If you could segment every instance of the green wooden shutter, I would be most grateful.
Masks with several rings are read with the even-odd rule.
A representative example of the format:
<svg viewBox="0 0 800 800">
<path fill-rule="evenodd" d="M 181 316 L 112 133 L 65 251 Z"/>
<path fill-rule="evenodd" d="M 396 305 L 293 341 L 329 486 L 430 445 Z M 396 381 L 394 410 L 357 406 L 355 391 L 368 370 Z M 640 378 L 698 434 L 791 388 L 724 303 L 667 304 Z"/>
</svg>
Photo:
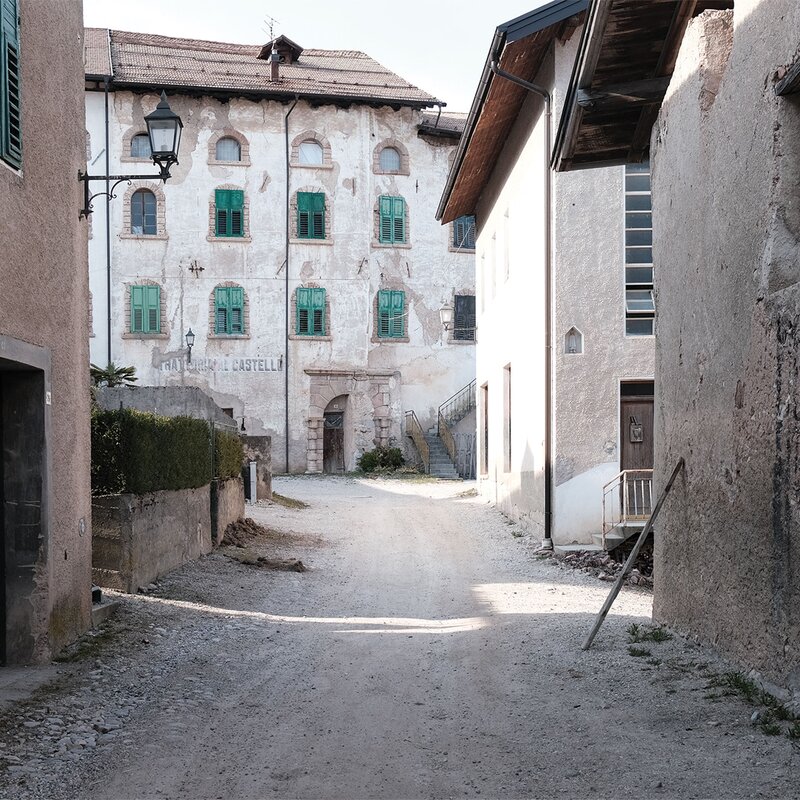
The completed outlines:
<svg viewBox="0 0 800 800">
<path fill-rule="evenodd" d="M 230 287 L 228 290 L 229 296 L 230 318 L 230 328 L 229 333 L 234 334 L 244 334 L 244 290 L 240 287 Z"/>
<path fill-rule="evenodd" d="M 312 210 L 312 237 L 318 239 L 325 239 L 325 197 L 324 193 L 314 193 L 312 196 L 313 209 Z"/>
<path fill-rule="evenodd" d="M 396 243 L 403 243 L 406 241 L 405 232 L 405 203 L 403 198 L 393 197 L 392 222 L 392 241 Z"/>
<path fill-rule="evenodd" d="M 391 314 L 391 291 L 381 290 L 378 294 L 378 337 L 383 338 L 391 336 L 391 326 L 390 322 Z"/>
<path fill-rule="evenodd" d="M 229 190 L 230 226 L 230 235 L 240 237 L 244 235 L 244 192 L 241 190 Z"/>
<path fill-rule="evenodd" d="M 145 303 L 145 332 L 150 333 L 160 333 L 160 287 L 149 285 L 144 287 Z"/>
<path fill-rule="evenodd" d="M 309 316 L 311 301 L 311 290 L 306 288 L 297 288 L 296 293 L 297 319 L 296 324 L 296 333 L 299 335 L 307 335 L 309 332 Z"/>
<path fill-rule="evenodd" d="M 311 327 L 314 335 L 325 335 L 325 289 L 316 288 L 311 290 L 312 294 L 312 314 Z"/>
<path fill-rule="evenodd" d="M 311 229 L 310 221 L 311 213 L 311 199 L 313 195 L 307 192 L 298 192 L 297 198 L 298 214 L 298 225 L 297 232 L 298 238 L 309 238 Z"/>
<path fill-rule="evenodd" d="M 386 196 L 379 197 L 379 241 L 382 243 L 391 243 L 392 239 L 392 210 L 393 206 L 392 202 L 393 198 Z"/>
<path fill-rule="evenodd" d="M 19 32 L 18 19 L 19 13 L 17 0 L 0 0 L 0 157 L 15 167 L 21 167 L 22 149 Z"/>
<path fill-rule="evenodd" d="M 144 332 L 145 318 L 145 286 L 131 286 L 130 294 L 131 298 L 130 332 L 135 333 L 139 333 Z"/>
<path fill-rule="evenodd" d="M 216 223 L 215 232 L 216 236 L 228 236 L 230 220 L 229 207 L 230 200 L 228 190 L 215 190 Z"/>
<path fill-rule="evenodd" d="M 405 332 L 404 303 L 404 297 L 405 293 L 402 291 L 393 291 L 391 294 L 391 305 L 390 336 L 395 337 L 403 337 Z"/>
<path fill-rule="evenodd" d="M 230 332 L 229 327 L 230 322 L 229 307 L 229 295 L 227 287 L 219 287 L 215 289 L 215 334 L 226 334 Z"/>
</svg>

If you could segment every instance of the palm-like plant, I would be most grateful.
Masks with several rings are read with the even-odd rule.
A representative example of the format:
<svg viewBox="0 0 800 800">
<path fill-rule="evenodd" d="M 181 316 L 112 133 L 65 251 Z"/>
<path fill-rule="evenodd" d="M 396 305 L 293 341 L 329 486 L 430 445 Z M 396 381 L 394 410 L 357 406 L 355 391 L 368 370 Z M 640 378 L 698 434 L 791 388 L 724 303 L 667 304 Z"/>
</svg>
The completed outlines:
<svg viewBox="0 0 800 800">
<path fill-rule="evenodd" d="M 133 366 L 118 366 L 112 361 L 105 368 L 99 367 L 94 364 L 90 364 L 90 375 L 94 386 L 105 386 L 111 388 L 119 386 L 130 386 L 138 380 L 135 374 L 137 369 Z"/>
</svg>

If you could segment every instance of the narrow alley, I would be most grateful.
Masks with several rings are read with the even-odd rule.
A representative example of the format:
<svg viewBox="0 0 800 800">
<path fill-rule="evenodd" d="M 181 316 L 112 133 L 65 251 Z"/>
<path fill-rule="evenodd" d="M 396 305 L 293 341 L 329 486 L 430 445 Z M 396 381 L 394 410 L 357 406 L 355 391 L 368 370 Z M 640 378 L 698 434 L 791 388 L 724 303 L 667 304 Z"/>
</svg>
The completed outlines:
<svg viewBox="0 0 800 800">
<path fill-rule="evenodd" d="M 630 650 L 629 626 L 649 624 L 652 595 L 642 590 L 624 589 L 591 651 L 579 647 L 610 585 L 535 557 L 535 543 L 469 490 L 470 483 L 301 477 L 275 479 L 275 491 L 308 503 L 307 509 L 261 503 L 250 515 L 275 533 L 265 551 L 276 557 L 302 559 L 307 572 L 266 570 L 240 563 L 219 551 L 169 574 L 144 595 L 121 595 L 122 610 L 61 663 L 55 680 L 0 717 L 0 797 L 98 800 L 248 798 L 632 797 L 685 798 L 798 797 L 799 749 L 785 736 L 769 736 L 751 722 L 752 707 L 739 697 L 712 688 L 730 668 L 706 650 L 682 638 L 647 643 L 648 657 Z"/>
</svg>

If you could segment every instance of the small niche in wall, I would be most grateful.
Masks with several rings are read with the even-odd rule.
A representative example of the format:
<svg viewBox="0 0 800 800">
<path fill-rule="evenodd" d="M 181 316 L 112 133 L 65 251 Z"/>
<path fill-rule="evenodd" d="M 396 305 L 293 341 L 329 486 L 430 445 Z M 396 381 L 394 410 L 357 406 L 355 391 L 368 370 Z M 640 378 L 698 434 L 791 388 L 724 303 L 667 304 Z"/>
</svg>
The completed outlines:
<svg viewBox="0 0 800 800">
<path fill-rule="evenodd" d="M 564 339 L 564 352 L 567 354 L 579 354 L 583 353 L 583 335 L 578 329 L 573 326 L 567 332 Z"/>
</svg>

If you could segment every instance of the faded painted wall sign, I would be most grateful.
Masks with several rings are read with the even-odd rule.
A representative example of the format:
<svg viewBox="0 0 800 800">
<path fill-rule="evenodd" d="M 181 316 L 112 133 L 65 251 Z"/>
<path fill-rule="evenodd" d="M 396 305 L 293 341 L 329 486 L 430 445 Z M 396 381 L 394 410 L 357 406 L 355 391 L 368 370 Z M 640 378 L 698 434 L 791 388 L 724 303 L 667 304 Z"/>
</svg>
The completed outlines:
<svg viewBox="0 0 800 800">
<path fill-rule="evenodd" d="M 248 372 L 253 373 L 276 372 L 282 371 L 283 357 L 255 358 L 239 358 L 221 357 L 219 358 L 194 358 L 190 363 L 184 358 L 174 358 L 163 361 L 160 367 L 161 371 L 168 372 L 180 371 L 209 372 Z"/>
</svg>

